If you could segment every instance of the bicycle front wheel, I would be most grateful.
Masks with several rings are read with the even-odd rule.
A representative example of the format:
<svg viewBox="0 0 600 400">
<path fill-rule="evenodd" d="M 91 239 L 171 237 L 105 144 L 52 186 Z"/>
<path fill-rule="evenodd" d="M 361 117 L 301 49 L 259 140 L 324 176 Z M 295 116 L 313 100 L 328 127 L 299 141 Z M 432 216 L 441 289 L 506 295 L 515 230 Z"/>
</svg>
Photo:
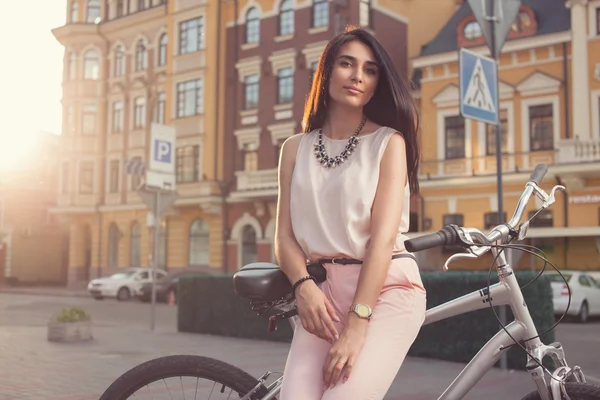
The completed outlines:
<svg viewBox="0 0 600 400">
<path fill-rule="evenodd" d="M 565 384 L 566 392 L 571 400 L 600 400 L 600 387 L 585 383 L 571 382 Z M 526 396 L 521 400 L 541 400 L 541 397 L 537 391 L 535 391 Z M 564 395 L 560 398 L 565 399 Z M 548 389 L 550 390 L 550 386 Z"/>
<path fill-rule="evenodd" d="M 258 380 L 242 370 L 225 362 L 202 356 L 184 355 L 173 355 L 150 360 L 131 369 L 122 375 L 106 389 L 99 400 L 106 400 L 149 399 L 164 396 L 168 398 L 181 398 L 181 395 L 173 397 L 174 393 L 183 392 L 183 398 L 198 399 L 226 399 L 241 398 L 257 385 Z M 267 394 L 267 388 L 261 385 L 259 389 L 250 399 L 259 400 Z"/>
</svg>

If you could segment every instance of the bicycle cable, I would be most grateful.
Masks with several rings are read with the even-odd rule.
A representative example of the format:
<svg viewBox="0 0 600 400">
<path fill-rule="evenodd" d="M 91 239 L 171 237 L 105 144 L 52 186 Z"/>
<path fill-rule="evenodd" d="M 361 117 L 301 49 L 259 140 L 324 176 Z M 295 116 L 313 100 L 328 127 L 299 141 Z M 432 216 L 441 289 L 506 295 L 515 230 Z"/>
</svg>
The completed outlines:
<svg viewBox="0 0 600 400">
<path fill-rule="evenodd" d="M 498 245 L 494 244 L 487 245 L 490 247 L 501 248 L 495 256 L 488 271 L 487 290 L 489 296 L 491 284 L 491 273 L 498 258 L 503 251 L 508 248 L 523 251 L 544 260 L 544 264 L 541 270 L 536 277 L 526 284 L 519 288 L 523 289 L 537 280 L 544 272 L 548 264 L 557 271 L 567 286 L 569 294 L 569 300 L 565 311 L 559 319 L 547 330 L 533 337 L 522 340 L 523 343 L 545 335 L 557 326 L 564 318 L 570 306 L 571 300 L 571 290 L 565 278 L 556 266 L 546 258 L 544 252 L 534 246 L 521 244 L 510 244 L 513 239 L 512 237 L 507 244 Z M 554 380 L 561 381 L 553 376 L 551 372 L 542 363 L 543 359 L 539 361 L 529 353 L 529 351 L 510 334 L 498 316 L 495 310 L 490 296 L 489 306 L 492 312 L 502 328 L 515 344 L 513 345 L 502 347 L 501 350 L 518 346 L 529 358 L 533 360 Z M 533 251 L 528 248 L 536 249 L 544 255 L 542 256 Z"/>
</svg>

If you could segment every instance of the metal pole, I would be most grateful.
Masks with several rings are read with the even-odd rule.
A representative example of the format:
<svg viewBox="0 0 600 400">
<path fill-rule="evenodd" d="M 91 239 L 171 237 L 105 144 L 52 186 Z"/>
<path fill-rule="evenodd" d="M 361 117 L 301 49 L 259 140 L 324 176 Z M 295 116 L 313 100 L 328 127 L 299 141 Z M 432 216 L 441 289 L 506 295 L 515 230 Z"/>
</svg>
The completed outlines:
<svg viewBox="0 0 600 400">
<path fill-rule="evenodd" d="M 159 239 L 160 221 L 159 210 L 160 190 L 155 191 L 155 206 L 153 212 L 154 216 L 153 247 L 153 259 L 151 271 L 152 294 L 151 295 L 151 331 L 154 331 L 155 323 L 155 314 L 156 292 L 156 271 L 158 267 L 158 255 L 159 245 L 158 243 Z"/>
<path fill-rule="evenodd" d="M 491 56 L 496 62 L 496 102 L 495 107 L 497 112 L 498 118 L 496 125 L 496 144 L 497 184 L 498 225 L 504 223 L 503 202 L 502 162 L 502 128 L 500 120 L 499 78 L 499 70 L 498 63 L 499 55 L 496 51 L 496 41 L 494 25 L 499 22 L 499 16 L 496 15 L 496 4 L 495 0 L 490 0 L 491 8 L 491 14 L 488 18 L 492 26 L 490 33 Z M 506 325 L 506 306 L 500 306 L 499 314 L 502 325 Z M 501 369 L 507 370 L 507 360 L 506 353 L 503 353 L 500 362 Z"/>
</svg>

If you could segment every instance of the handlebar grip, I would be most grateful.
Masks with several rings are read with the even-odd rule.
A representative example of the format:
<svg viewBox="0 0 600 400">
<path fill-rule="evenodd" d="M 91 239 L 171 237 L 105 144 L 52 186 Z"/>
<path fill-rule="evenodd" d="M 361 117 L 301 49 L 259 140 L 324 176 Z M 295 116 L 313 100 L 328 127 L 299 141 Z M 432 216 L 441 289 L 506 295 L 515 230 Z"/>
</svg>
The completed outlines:
<svg viewBox="0 0 600 400">
<path fill-rule="evenodd" d="M 405 248 L 410 252 L 417 252 L 440 246 L 449 245 L 455 245 L 458 241 L 458 235 L 455 229 L 451 226 L 446 226 L 440 231 L 422 236 L 411 239 L 405 240 Z"/>
<path fill-rule="evenodd" d="M 542 163 L 537 165 L 531 174 L 529 182 L 533 182 L 537 184 L 538 186 L 543 179 L 546 174 L 548 169 L 547 165 Z"/>
</svg>

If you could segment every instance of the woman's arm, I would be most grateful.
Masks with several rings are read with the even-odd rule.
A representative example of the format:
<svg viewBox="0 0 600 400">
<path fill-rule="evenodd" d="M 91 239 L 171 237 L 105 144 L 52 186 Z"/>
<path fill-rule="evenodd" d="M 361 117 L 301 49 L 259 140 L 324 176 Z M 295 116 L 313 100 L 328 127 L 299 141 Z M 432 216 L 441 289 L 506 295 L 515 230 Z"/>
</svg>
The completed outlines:
<svg viewBox="0 0 600 400">
<path fill-rule="evenodd" d="M 404 138 L 396 132 L 389 140 L 380 163 L 380 172 L 377 190 L 372 208 L 371 221 L 371 237 L 360 274 L 357 288 L 352 304 L 366 304 L 374 309 L 387 275 L 393 249 L 401 220 L 403 207 L 408 206 L 403 204 L 404 192 L 407 179 L 406 149 Z M 350 313 L 348 321 L 351 327 L 353 324 L 364 325 L 366 321 L 359 318 L 354 313 Z"/>
</svg>

